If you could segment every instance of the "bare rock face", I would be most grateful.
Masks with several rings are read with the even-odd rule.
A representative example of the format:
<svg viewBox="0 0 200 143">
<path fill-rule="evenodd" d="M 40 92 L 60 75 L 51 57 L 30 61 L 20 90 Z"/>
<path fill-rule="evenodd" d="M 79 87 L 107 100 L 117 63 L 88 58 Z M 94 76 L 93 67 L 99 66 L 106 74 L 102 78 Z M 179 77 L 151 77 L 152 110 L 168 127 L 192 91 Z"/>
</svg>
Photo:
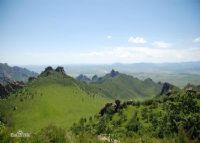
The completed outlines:
<svg viewBox="0 0 200 143">
<path fill-rule="evenodd" d="M 111 77 L 115 77 L 115 76 L 119 75 L 119 72 L 114 70 L 113 68 L 110 73 Z"/>
<path fill-rule="evenodd" d="M 30 82 L 37 79 L 36 77 L 29 77 L 28 81 Z"/>
<path fill-rule="evenodd" d="M 122 109 L 123 109 L 123 103 L 122 105 L 120 100 L 115 100 L 115 102 L 113 103 L 106 103 L 104 107 L 100 110 L 99 114 L 102 116 L 105 114 L 112 114 L 116 113 Z"/>
<path fill-rule="evenodd" d="M 195 86 L 189 83 L 184 87 L 184 89 L 185 91 L 194 90 Z"/>
<path fill-rule="evenodd" d="M 96 75 L 95 74 L 92 78 L 93 83 L 94 82 L 98 81 L 98 76 Z"/>
<path fill-rule="evenodd" d="M 54 69 L 50 66 L 46 67 L 45 70 L 38 76 L 47 76 L 51 74 L 52 72 L 53 74 Z"/>
<path fill-rule="evenodd" d="M 54 71 L 52 67 L 50 66 L 46 68 L 45 69 L 44 73 L 46 73 L 47 77 L 49 75 Z"/>
<path fill-rule="evenodd" d="M 0 86 L 0 98 L 3 98 L 1 99 L 6 98 L 6 96 L 9 92 L 8 91 L 5 87 L 5 85 L 4 87 L 1 83 Z"/>
<path fill-rule="evenodd" d="M 8 82 L 12 82 L 13 81 L 9 78 L 3 75 L 2 73 L 2 76 L 0 72 L 0 82 L 2 85 L 6 85 Z"/>
<path fill-rule="evenodd" d="M 47 66 L 49 67 L 45 68 L 45 71 L 53 71 L 53 68 L 51 66 Z"/>
<path fill-rule="evenodd" d="M 99 114 L 102 116 L 103 116 L 103 115 L 108 113 L 108 109 L 112 107 L 113 103 L 106 103 L 104 107 L 100 110 Z"/>
<path fill-rule="evenodd" d="M 46 76 L 54 74 L 55 72 L 59 73 L 63 75 L 66 75 L 65 71 L 63 67 L 59 66 L 54 70 L 51 66 L 49 66 L 46 68 L 45 69 L 39 76 Z M 30 78 L 30 80 L 31 80 L 31 79 Z"/>
<path fill-rule="evenodd" d="M 91 82 L 91 79 L 86 76 L 87 75 L 80 74 L 76 79 L 80 81 L 86 82 L 87 83 Z"/>
<path fill-rule="evenodd" d="M 55 69 L 55 71 L 65 75 L 65 71 L 63 67 L 59 66 Z"/>
<path fill-rule="evenodd" d="M 0 84 L 0 98 L 2 99 L 7 98 L 10 93 L 15 91 L 24 87 L 26 85 L 21 81 L 12 81 L 14 82 L 10 82 L 5 85 Z"/>
<path fill-rule="evenodd" d="M 200 87 L 199 89 L 200 85 L 198 86 L 193 85 L 189 83 L 184 87 L 184 90 L 188 93 L 197 93 L 195 92 L 199 91 Z"/>
<path fill-rule="evenodd" d="M 169 83 L 165 82 L 162 87 L 162 89 L 160 95 L 166 95 L 170 94 L 172 90 L 174 87 L 175 86 Z"/>
</svg>

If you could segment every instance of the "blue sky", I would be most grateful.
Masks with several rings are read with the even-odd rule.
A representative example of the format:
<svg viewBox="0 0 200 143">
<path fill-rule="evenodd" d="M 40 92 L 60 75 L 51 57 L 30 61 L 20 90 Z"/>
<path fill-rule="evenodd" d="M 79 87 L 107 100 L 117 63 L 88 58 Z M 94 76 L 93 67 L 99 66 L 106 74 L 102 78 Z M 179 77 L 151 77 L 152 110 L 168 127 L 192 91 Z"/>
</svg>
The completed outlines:
<svg viewBox="0 0 200 143">
<path fill-rule="evenodd" d="M 0 0 L 0 62 L 6 62 L 10 64 L 22 65 L 27 64 L 50 64 L 99 63 L 111 63 L 120 62 L 124 63 L 145 62 L 172 62 L 195 61 L 200 61 L 200 0 Z"/>
</svg>

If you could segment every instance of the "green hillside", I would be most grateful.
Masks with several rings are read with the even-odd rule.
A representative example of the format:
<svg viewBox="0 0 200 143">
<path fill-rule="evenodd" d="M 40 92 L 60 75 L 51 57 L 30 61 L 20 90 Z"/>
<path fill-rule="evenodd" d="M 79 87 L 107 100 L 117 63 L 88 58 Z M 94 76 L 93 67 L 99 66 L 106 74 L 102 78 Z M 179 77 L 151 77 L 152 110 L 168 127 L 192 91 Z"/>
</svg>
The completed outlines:
<svg viewBox="0 0 200 143">
<path fill-rule="evenodd" d="M 111 140 L 112 143 L 119 141 L 122 143 L 187 143 L 199 143 L 200 139 L 200 92 L 193 90 L 189 89 L 185 91 L 173 91 L 167 95 L 159 96 L 153 99 L 141 102 L 135 101 L 121 102 L 117 99 L 114 103 L 108 104 L 101 110 L 101 114 L 90 119 L 82 119 L 71 128 L 72 132 L 77 135 L 83 134 L 86 136 L 90 135 L 98 137 L 105 140 Z"/>
<path fill-rule="evenodd" d="M 109 97 L 111 98 L 118 99 L 146 99 L 151 98 L 159 94 L 161 90 L 161 85 L 155 82 L 149 78 L 143 81 L 133 77 L 125 74 L 119 73 L 118 72 L 113 70 L 112 72 L 100 78 L 99 79 L 97 82 L 91 83 L 92 86 L 97 88 L 101 89 L 101 91 Z"/>
<path fill-rule="evenodd" d="M 1 120 L 14 130 L 33 131 L 37 131 L 42 128 L 50 124 L 55 124 L 67 128 L 71 126 L 74 122 L 79 120 L 82 117 L 88 117 L 100 111 L 98 110 L 109 100 L 97 94 L 86 90 L 86 85 L 80 84 L 72 78 L 58 71 L 51 70 L 44 72 L 36 79 L 28 83 L 26 87 L 10 95 L 8 99 L 4 100 L 0 100 L 0 114 Z"/>
</svg>

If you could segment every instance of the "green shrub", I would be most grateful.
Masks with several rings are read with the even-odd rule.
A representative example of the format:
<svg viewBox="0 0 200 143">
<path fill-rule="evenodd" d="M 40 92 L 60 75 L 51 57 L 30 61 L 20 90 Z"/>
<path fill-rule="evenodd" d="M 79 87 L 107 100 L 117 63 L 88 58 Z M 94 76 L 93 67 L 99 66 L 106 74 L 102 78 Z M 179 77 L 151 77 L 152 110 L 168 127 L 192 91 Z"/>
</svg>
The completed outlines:
<svg viewBox="0 0 200 143">
<path fill-rule="evenodd" d="M 34 136 L 32 142 L 36 142 L 51 143 L 67 143 L 68 141 L 67 136 L 67 132 L 63 129 L 54 125 L 50 125 L 40 131 L 38 134 Z"/>
<path fill-rule="evenodd" d="M 8 143 L 12 142 L 12 138 L 10 137 L 10 133 L 6 127 L 5 128 L 5 124 L 4 126 L 1 122 L 0 125 L 0 142 L 3 143 Z"/>
</svg>

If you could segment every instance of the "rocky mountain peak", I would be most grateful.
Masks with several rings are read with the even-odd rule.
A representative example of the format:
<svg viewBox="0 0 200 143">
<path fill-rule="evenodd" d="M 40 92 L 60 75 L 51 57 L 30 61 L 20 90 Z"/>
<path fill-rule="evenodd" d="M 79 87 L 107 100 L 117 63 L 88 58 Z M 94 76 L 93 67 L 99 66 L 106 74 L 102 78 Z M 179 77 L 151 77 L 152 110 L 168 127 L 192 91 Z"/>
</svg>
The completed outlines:
<svg viewBox="0 0 200 143">
<path fill-rule="evenodd" d="M 170 94 L 172 90 L 174 87 L 175 86 L 169 83 L 166 82 L 164 83 L 163 84 L 160 95 L 165 95 L 163 94 L 167 95 L 165 94 Z"/>
<path fill-rule="evenodd" d="M 96 75 L 95 75 L 92 77 L 92 81 L 97 81 L 98 80 L 98 76 Z"/>
<path fill-rule="evenodd" d="M 49 67 L 46 67 L 44 72 L 49 71 L 53 71 L 53 68 L 51 66 L 47 66 Z"/>
<path fill-rule="evenodd" d="M 80 74 L 76 79 L 80 81 L 89 82 L 91 81 L 90 78 L 89 79 L 86 75 Z"/>
<path fill-rule="evenodd" d="M 59 66 L 55 69 L 55 71 L 60 73 L 65 74 L 65 71 L 63 67 Z"/>
<path fill-rule="evenodd" d="M 110 73 L 111 77 L 115 77 L 115 76 L 119 75 L 119 72 L 114 70 L 113 68 Z"/>
<path fill-rule="evenodd" d="M 41 74 L 42 75 L 46 75 L 47 76 L 54 73 L 55 72 L 61 73 L 61 74 L 65 75 L 65 71 L 63 67 L 59 66 L 54 70 L 51 66 L 49 66 L 46 68 L 45 69 Z"/>
</svg>

